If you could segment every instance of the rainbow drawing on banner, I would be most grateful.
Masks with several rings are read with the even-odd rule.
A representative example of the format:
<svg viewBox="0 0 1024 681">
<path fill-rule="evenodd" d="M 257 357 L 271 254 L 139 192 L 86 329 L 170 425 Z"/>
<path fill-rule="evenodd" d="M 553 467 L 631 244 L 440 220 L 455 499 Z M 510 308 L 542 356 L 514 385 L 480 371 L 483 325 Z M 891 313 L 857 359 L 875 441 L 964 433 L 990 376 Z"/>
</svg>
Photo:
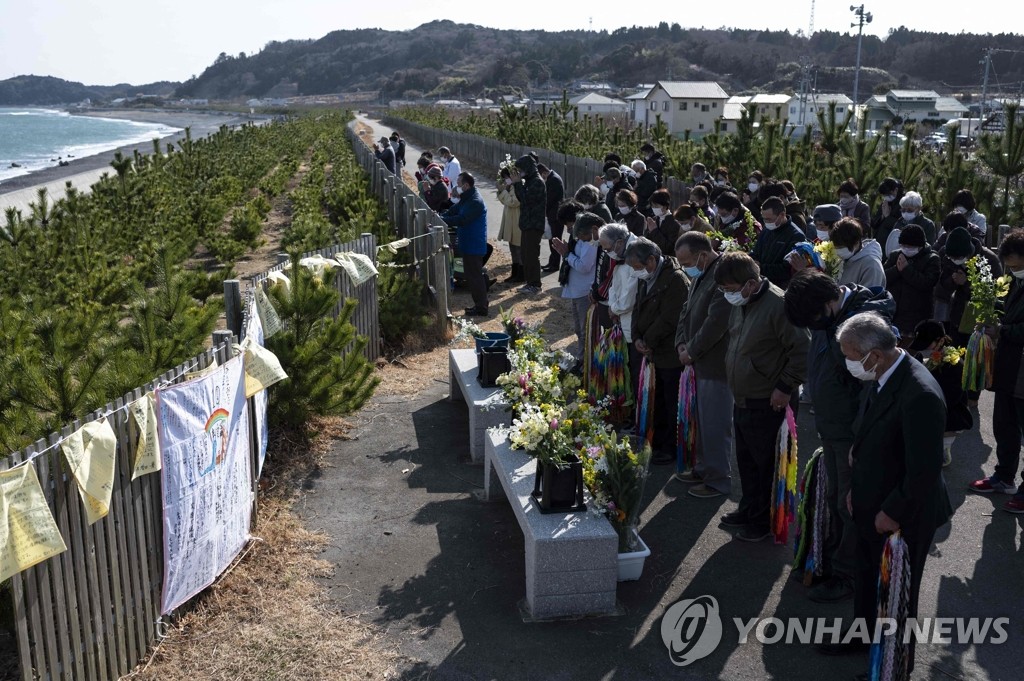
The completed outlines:
<svg viewBox="0 0 1024 681">
<path fill-rule="evenodd" d="M 200 474 L 204 476 L 222 463 L 227 452 L 228 438 L 228 428 L 229 412 L 223 408 L 218 408 L 208 417 L 205 427 L 205 431 L 209 440 L 211 449 L 211 457 L 209 465 Z"/>
</svg>

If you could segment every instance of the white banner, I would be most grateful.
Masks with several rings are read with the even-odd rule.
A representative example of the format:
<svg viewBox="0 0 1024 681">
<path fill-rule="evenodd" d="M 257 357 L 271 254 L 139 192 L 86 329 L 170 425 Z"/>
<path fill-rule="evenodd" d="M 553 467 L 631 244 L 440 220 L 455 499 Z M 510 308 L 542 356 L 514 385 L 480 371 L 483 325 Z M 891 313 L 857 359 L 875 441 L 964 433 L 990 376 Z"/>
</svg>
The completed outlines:
<svg viewBox="0 0 1024 681">
<path fill-rule="evenodd" d="M 162 467 L 164 538 L 164 579 L 161 612 L 166 615 L 211 584 L 230 564 L 249 539 L 252 504 L 249 422 L 245 396 L 243 358 L 238 355 L 208 375 L 157 391 L 157 410 Z"/>
</svg>

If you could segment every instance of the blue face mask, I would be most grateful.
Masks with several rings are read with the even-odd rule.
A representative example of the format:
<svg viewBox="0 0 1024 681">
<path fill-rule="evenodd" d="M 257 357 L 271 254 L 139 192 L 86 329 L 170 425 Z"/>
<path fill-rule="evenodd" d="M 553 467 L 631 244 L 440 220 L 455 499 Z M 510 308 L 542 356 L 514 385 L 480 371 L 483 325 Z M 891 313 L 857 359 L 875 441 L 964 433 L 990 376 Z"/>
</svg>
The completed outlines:
<svg viewBox="0 0 1024 681">
<path fill-rule="evenodd" d="M 694 266 L 692 267 L 684 267 L 683 269 L 685 273 L 691 278 L 696 278 L 700 276 L 703 272 L 699 267 Z"/>
</svg>

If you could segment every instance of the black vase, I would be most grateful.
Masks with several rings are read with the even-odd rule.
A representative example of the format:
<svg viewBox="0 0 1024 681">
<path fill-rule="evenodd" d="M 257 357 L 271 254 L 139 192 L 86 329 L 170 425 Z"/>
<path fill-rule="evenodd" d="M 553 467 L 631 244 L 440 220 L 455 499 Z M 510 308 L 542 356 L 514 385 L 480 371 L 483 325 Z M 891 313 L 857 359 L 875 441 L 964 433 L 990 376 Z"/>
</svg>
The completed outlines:
<svg viewBox="0 0 1024 681">
<path fill-rule="evenodd" d="M 495 387 L 497 377 L 510 371 L 511 367 L 507 352 L 507 347 L 482 347 L 478 353 L 478 372 L 477 379 L 482 387 Z"/>
<path fill-rule="evenodd" d="M 533 496 L 541 513 L 575 512 L 585 510 L 586 506 L 584 502 L 583 489 L 582 463 L 576 455 L 570 455 L 562 467 L 538 461 Z"/>
</svg>

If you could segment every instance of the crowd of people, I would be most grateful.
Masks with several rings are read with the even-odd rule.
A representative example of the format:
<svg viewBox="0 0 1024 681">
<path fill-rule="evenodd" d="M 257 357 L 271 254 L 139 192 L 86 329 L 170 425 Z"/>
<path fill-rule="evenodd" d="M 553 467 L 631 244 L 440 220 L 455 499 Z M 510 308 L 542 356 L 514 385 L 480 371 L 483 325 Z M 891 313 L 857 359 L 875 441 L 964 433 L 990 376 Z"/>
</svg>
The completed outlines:
<svg viewBox="0 0 1024 681">
<path fill-rule="evenodd" d="M 791 181 L 770 179 L 754 169 L 740 189 L 732 187 L 729 169 L 692 165 L 687 200 L 677 204 L 665 186 L 665 158 L 649 143 L 628 166 L 609 153 L 602 174 L 567 197 L 563 180 L 532 153 L 501 169 L 496 193 L 502 209 L 499 239 L 508 243 L 512 258 L 511 282 L 523 296 L 539 296 L 544 273 L 558 271 L 562 297 L 570 299 L 580 356 L 594 337 L 586 327 L 589 312 L 603 331 L 619 325 L 626 342 L 634 397 L 642 361 L 654 366 L 653 464 L 677 463 L 677 405 L 682 370 L 692 366 L 697 385 L 697 465 L 676 475 L 698 499 L 731 494 L 731 454 L 735 454 L 741 492 L 738 508 L 719 518 L 740 542 L 768 539 L 776 440 L 788 410 L 809 409 L 823 449 L 830 521 L 821 577 L 814 580 L 808 596 L 816 602 L 853 601 L 854 615 L 874 624 L 880 560 L 887 535 L 899 529 L 911 556 L 910 616 L 914 617 L 924 564 L 935 533 L 953 514 L 942 475 L 956 434 L 975 427 L 978 394 L 961 389 L 962 355 L 945 349 L 963 347 L 976 325 L 970 306 L 969 260 L 984 259 L 994 276 L 1013 275 L 998 322 L 980 327 L 994 342 L 993 423 L 998 463 L 992 475 L 969 485 L 974 493 L 1010 495 L 1002 509 L 1024 514 L 1024 481 L 1017 485 L 1024 416 L 1024 254 L 1024 231 L 1011 230 L 994 251 L 985 246 L 988 226 L 969 189 L 960 190 L 932 221 L 919 193 L 888 177 L 877 186 L 878 204 L 873 212 L 853 178 L 836 187 L 835 202 L 807 208 Z M 480 224 L 479 194 L 448 148 L 419 158 L 417 175 L 423 197 L 451 225 Z M 830 274 L 808 257 L 806 248 L 829 240 L 843 265 Z M 826 653 L 860 652 L 867 649 L 857 641 L 820 647 Z M 470 316 L 489 314 L 477 280 Z M 549 237 L 551 258 L 542 268 L 540 244 Z M 459 244 L 464 254 L 480 251 L 477 238 Z"/>
</svg>

